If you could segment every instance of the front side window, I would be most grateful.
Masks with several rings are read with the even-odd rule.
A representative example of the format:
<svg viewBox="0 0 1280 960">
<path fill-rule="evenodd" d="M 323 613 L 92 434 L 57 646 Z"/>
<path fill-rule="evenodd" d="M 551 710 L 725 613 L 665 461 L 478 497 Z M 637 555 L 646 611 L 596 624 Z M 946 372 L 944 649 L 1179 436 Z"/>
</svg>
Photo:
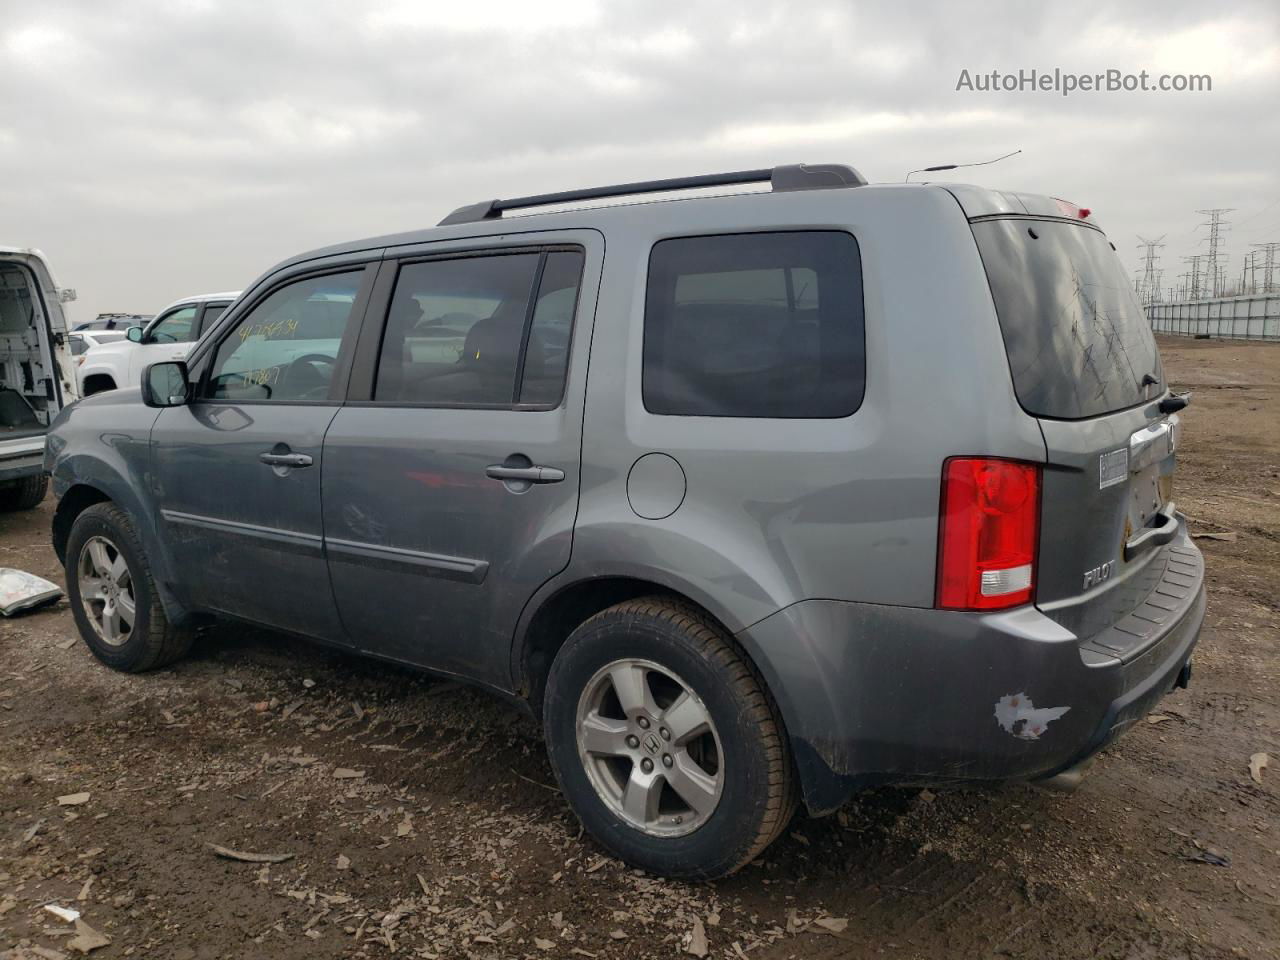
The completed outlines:
<svg viewBox="0 0 1280 960">
<path fill-rule="evenodd" d="M 303 279 L 280 287 L 249 311 L 219 344 L 212 363 L 205 396 L 212 399 L 286 401 L 325 401 L 344 335 L 353 330 L 351 313 L 363 276 L 364 269 Z"/>
<path fill-rule="evenodd" d="M 194 322 L 198 309 L 196 305 L 178 308 L 158 320 L 148 333 L 147 342 L 154 343 L 168 343 L 189 342 L 193 337 Z"/>
<path fill-rule="evenodd" d="M 374 401 L 445 406 L 510 407 L 518 403 L 555 406 L 562 396 L 573 316 L 584 256 L 578 251 L 532 251 L 410 263 L 400 268 L 388 312 L 374 391 Z"/>
<path fill-rule="evenodd" d="M 760 418 L 835 418 L 851 415 L 861 404 L 865 382 L 864 324 L 859 249 L 852 235 L 839 231 L 802 231 L 681 238 L 661 241 L 652 249 L 645 307 L 642 390 L 644 405 L 652 414 Z"/>
</svg>

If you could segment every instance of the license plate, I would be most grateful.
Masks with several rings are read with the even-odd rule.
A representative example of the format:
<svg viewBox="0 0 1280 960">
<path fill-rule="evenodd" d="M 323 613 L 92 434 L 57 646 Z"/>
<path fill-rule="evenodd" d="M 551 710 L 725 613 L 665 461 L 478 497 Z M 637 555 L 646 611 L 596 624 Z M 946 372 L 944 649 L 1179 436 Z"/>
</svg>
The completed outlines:
<svg viewBox="0 0 1280 960">
<path fill-rule="evenodd" d="M 1127 447 L 1100 454 L 1099 461 L 1099 489 L 1103 489 L 1125 482 L 1129 472 L 1129 451 Z"/>
</svg>

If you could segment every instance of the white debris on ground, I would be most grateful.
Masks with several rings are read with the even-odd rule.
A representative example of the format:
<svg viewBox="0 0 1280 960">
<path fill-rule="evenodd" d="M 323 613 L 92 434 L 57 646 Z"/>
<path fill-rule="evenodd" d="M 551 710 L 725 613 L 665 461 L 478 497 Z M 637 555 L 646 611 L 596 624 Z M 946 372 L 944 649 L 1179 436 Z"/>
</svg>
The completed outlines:
<svg viewBox="0 0 1280 960">
<path fill-rule="evenodd" d="M 63 596 L 63 591 L 55 583 L 27 572 L 12 568 L 0 567 L 0 614 L 7 617 L 55 601 Z"/>
</svg>

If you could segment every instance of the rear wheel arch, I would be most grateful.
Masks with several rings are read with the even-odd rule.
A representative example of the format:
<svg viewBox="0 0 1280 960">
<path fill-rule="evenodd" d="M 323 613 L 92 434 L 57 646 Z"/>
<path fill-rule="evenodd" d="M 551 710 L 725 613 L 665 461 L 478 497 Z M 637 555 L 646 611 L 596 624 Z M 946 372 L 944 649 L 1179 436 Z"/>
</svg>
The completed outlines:
<svg viewBox="0 0 1280 960">
<path fill-rule="evenodd" d="M 618 604 L 643 597 L 668 600 L 691 609 L 714 625 L 761 678 L 764 689 L 776 704 L 779 700 L 770 681 L 769 672 L 761 669 L 752 650 L 748 649 L 721 615 L 679 588 L 640 576 L 619 575 L 584 579 L 561 586 L 549 595 L 531 602 L 516 639 L 512 657 L 516 692 L 528 701 L 535 713 L 539 713 L 546 680 L 556 654 L 572 632 L 592 617 Z"/>
<path fill-rule="evenodd" d="M 541 701 L 551 664 L 556 654 L 573 630 L 596 614 L 619 603 L 642 596 L 663 594 L 678 595 L 659 584 L 639 578 L 618 576 L 581 580 L 564 586 L 534 605 L 516 639 L 513 660 L 516 692 L 527 699 L 536 714 L 541 708 Z"/>
</svg>

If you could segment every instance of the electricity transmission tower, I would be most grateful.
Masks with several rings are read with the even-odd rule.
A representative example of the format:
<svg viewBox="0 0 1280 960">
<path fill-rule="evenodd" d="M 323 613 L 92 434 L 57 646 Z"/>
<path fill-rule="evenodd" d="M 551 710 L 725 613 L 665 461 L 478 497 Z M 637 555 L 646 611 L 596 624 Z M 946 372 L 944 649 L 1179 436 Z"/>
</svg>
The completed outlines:
<svg viewBox="0 0 1280 960">
<path fill-rule="evenodd" d="M 1207 226 L 1209 230 L 1208 243 L 1209 247 L 1205 262 L 1206 292 L 1209 297 L 1218 297 L 1221 291 L 1221 275 L 1220 254 L 1222 237 L 1229 222 L 1223 219 L 1223 215 L 1236 208 L 1214 208 L 1195 211 L 1210 218 L 1199 226 Z"/>
<path fill-rule="evenodd" d="M 1181 276 L 1187 277 L 1187 300 L 1200 300 L 1203 295 L 1203 286 L 1202 263 L 1204 255 L 1199 254 L 1181 258 L 1190 265 L 1189 271 Z"/>
<path fill-rule="evenodd" d="M 1254 254 L 1255 258 L 1259 252 L 1263 255 L 1263 279 L 1261 291 L 1256 289 L 1256 259 L 1254 268 L 1255 284 L 1255 292 L 1266 294 L 1277 292 L 1280 288 L 1275 279 L 1278 258 L 1277 253 L 1280 249 L 1280 242 L 1270 242 L 1261 244 L 1252 244 L 1257 249 Z"/>
<path fill-rule="evenodd" d="M 1164 246 L 1163 235 L 1155 240 L 1148 240 L 1139 236 L 1139 247 L 1145 248 L 1142 261 L 1142 268 L 1136 289 L 1137 294 L 1141 303 L 1147 305 L 1160 301 L 1160 271 L 1158 267 L 1159 256 L 1157 250 Z"/>
</svg>

